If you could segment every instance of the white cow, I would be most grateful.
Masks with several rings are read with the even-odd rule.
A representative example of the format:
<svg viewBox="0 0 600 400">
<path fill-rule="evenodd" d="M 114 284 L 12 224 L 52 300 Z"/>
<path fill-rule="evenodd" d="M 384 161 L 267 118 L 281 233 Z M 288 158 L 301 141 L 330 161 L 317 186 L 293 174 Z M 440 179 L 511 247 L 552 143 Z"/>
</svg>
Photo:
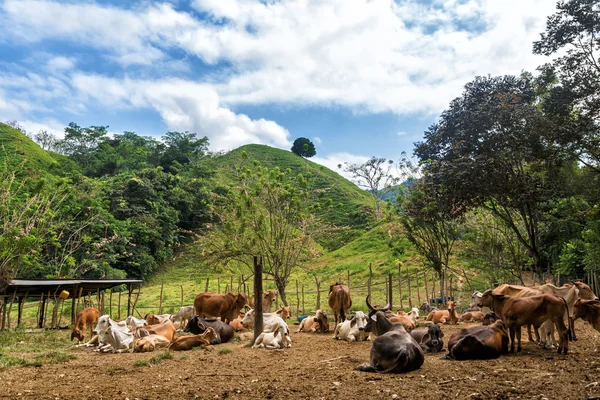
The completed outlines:
<svg viewBox="0 0 600 400">
<path fill-rule="evenodd" d="M 370 340 L 370 333 L 363 331 L 368 321 L 368 317 L 361 311 L 356 311 L 354 316 L 350 319 L 338 324 L 335 329 L 333 338 L 338 340 L 355 341 L 361 341 Z"/>
<path fill-rule="evenodd" d="M 125 324 L 120 324 L 114 321 L 107 315 L 103 315 L 99 319 L 93 333 L 98 335 L 98 349 L 95 351 L 118 353 L 129 352 L 133 352 L 134 335 L 129 330 Z"/>
<path fill-rule="evenodd" d="M 276 313 L 263 313 L 263 331 L 270 332 L 275 331 L 276 327 L 282 323 L 287 326 L 284 320 Z M 254 309 L 250 309 L 245 315 L 243 319 L 241 320 L 241 324 L 248 329 L 252 329 L 254 327 L 255 317 Z"/>
<path fill-rule="evenodd" d="M 282 322 L 277 325 L 275 330 L 271 332 L 263 331 L 257 338 L 254 345 L 251 347 L 256 348 L 279 349 L 292 347 L 290 334 L 289 333 L 289 329 L 286 323 Z"/>
<path fill-rule="evenodd" d="M 409 313 L 407 314 L 416 324 L 416 322 L 419 318 L 419 309 L 415 307 L 413 307 Z"/>
<path fill-rule="evenodd" d="M 138 319 L 131 315 L 126 318 L 125 322 L 130 331 L 135 332 L 136 328 L 143 327 L 148 325 L 146 321 L 143 319 Z"/>
<path fill-rule="evenodd" d="M 477 305 L 479 301 L 483 295 L 480 291 L 476 291 L 472 294 L 471 298 L 471 302 L 470 307 L 477 307 Z M 490 308 L 486 306 L 480 308 L 480 311 L 485 315 L 491 312 Z"/>
</svg>

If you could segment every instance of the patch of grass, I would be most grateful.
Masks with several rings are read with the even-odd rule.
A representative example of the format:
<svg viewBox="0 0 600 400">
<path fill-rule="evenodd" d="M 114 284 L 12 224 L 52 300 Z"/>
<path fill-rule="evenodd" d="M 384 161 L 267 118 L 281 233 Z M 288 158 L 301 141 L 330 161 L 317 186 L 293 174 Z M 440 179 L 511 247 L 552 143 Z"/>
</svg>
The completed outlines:
<svg viewBox="0 0 600 400">
<path fill-rule="evenodd" d="M 250 348 L 254 345 L 254 341 L 252 341 L 250 342 L 243 346 L 246 348 Z"/>
<path fill-rule="evenodd" d="M 231 343 L 236 343 L 240 341 L 240 338 L 238 334 L 237 333 L 228 341 Z"/>
<path fill-rule="evenodd" d="M 150 366 L 150 362 L 147 360 L 138 360 L 133 363 L 134 368 L 135 367 L 143 367 Z"/>
<path fill-rule="evenodd" d="M 234 351 L 230 348 L 226 348 L 224 347 L 219 349 L 219 354 L 222 355 L 231 353 Z"/>
<path fill-rule="evenodd" d="M 179 359 L 180 360 L 188 360 L 189 358 L 190 357 L 186 354 L 182 355 Z"/>
<path fill-rule="evenodd" d="M 65 362 L 76 357 L 72 354 L 67 353 L 60 351 L 50 351 L 50 352 L 39 354 L 35 356 L 35 360 L 41 363 L 51 363 L 49 364 Z"/>
<path fill-rule="evenodd" d="M 1 355 L 0 356 L 0 368 L 17 367 L 25 366 L 28 364 L 28 360 L 25 358 L 19 356 Z"/>
<path fill-rule="evenodd" d="M 168 360 L 173 359 L 173 357 L 172 353 L 168 351 L 164 351 L 154 356 L 148 360 L 150 364 L 155 365 L 159 363 L 163 360 Z"/>
</svg>

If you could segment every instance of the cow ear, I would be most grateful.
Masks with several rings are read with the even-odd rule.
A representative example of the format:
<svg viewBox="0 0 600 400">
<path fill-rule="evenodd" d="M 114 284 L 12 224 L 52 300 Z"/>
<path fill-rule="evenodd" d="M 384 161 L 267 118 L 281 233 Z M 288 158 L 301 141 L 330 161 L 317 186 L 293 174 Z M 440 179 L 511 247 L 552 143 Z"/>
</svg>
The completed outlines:
<svg viewBox="0 0 600 400">
<path fill-rule="evenodd" d="M 357 321 L 356 322 L 356 317 L 354 317 L 351 319 L 351 323 L 350 326 L 353 327 L 356 325 Z"/>
<path fill-rule="evenodd" d="M 498 294 L 494 295 L 495 298 L 500 299 L 504 299 L 505 297 L 505 295 L 503 294 Z"/>
</svg>

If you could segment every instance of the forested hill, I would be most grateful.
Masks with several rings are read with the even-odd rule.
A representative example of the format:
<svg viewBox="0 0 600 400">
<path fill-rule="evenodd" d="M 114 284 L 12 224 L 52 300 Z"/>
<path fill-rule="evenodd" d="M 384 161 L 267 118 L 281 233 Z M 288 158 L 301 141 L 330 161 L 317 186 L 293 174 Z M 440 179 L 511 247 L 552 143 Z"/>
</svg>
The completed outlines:
<svg viewBox="0 0 600 400">
<path fill-rule="evenodd" d="M 12 199 L 0 212 L 4 229 L 0 234 L 0 274 L 9 278 L 50 278 L 87 277 L 92 278 L 149 277 L 176 254 L 203 234 L 203 227 L 211 221 L 211 204 L 214 200 L 214 192 L 223 191 L 232 181 L 232 166 L 239 162 L 244 152 L 261 166 L 290 171 L 289 175 L 312 174 L 314 188 L 321 189 L 315 200 L 328 200 L 332 206 L 319 212 L 326 223 L 337 228 L 317 239 L 324 249 L 334 250 L 363 234 L 372 224 L 373 200 L 371 196 L 335 172 L 287 151 L 260 145 L 248 145 L 225 154 L 210 154 L 208 140 L 187 132 L 168 132 L 159 140 L 129 132 L 109 136 L 106 126 L 82 128 L 72 123 L 65 130 L 65 138 L 42 142 L 48 151 L 16 129 L 0 123 L 0 141 L 2 152 L 0 197 Z M 23 213 L 29 216 L 31 223 L 26 224 L 15 216 Z"/>
</svg>

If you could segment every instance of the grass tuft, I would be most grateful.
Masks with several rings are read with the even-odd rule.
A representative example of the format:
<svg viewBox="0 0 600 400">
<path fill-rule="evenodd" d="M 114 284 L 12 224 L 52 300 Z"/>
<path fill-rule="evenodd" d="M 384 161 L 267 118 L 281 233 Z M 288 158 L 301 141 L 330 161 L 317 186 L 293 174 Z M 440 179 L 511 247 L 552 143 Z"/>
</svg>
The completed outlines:
<svg viewBox="0 0 600 400">
<path fill-rule="evenodd" d="M 219 353 L 220 355 L 232 353 L 234 351 L 230 348 L 226 348 L 224 347 L 219 349 Z"/>
</svg>

